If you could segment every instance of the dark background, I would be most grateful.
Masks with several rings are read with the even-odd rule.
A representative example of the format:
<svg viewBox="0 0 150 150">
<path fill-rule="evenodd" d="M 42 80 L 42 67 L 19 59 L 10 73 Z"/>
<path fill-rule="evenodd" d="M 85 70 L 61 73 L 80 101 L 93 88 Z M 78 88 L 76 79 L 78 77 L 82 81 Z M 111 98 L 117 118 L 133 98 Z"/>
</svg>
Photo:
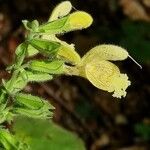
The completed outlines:
<svg viewBox="0 0 150 150">
<path fill-rule="evenodd" d="M 150 47 L 150 2 L 143 0 L 86 0 L 82 1 L 76 0 L 71 0 L 73 6 L 78 10 L 86 11 L 91 14 L 94 19 L 93 25 L 89 28 L 85 30 L 72 32 L 60 37 L 70 43 L 74 43 L 78 52 L 82 56 L 90 49 L 96 45 L 105 43 L 105 44 L 109 43 L 122 46 L 127 49 L 132 56 L 143 66 L 142 70 L 134 63 L 129 59 L 122 62 L 117 62 L 117 65 L 120 67 L 121 71 L 127 73 L 132 83 L 128 90 L 126 98 L 119 100 L 111 96 L 111 94 L 100 90 L 94 87 L 87 80 L 77 77 L 69 77 L 61 76 L 50 82 L 42 84 L 32 84 L 27 86 L 25 90 L 31 92 L 49 99 L 52 104 L 56 107 L 54 118 L 54 121 L 68 129 L 77 133 L 85 142 L 87 149 L 92 150 L 150 150 L 150 94 Z M 5 79 L 10 77 L 5 70 L 6 66 L 12 63 L 16 46 L 24 40 L 24 35 L 25 31 L 20 20 L 26 19 L 31 20 L 37 19 L 41 22 L 47 21 L 52 10 L 61 1 L 57 0 L 0 0 L 0 77 Z"/>
</svg>

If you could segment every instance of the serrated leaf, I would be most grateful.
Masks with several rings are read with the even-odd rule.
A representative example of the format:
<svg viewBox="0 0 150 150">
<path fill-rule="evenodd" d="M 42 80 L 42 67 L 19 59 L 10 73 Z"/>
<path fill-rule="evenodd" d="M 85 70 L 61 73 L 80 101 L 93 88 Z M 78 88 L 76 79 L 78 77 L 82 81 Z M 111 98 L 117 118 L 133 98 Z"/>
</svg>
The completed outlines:
<svg viewBox="0 0 150 150">
<path fill-rule="evenodd" d="M 10 93 L 13 94 L 17 93 L 18 92 L 24 88 L 27 84 L 27 80 L 24 78 L 25 77 L 20 75 L 14 82 L 12 86 L 11 87 L 10 89 L 11 80 L 7 81 L 5 85 L 6 90 Z"/>
<path fill-rule="evenodd" d="M 24 116 L 32 118 L 43 119 L 48 119 L 53 117 L 53 112 L 48 109 L 49 108 L 45 109 L 46 108 L 42 109 L 44 108 L 38 110 L 25 108 L 19 107 L 14 107 L 13 111 L 14 115 L 19 116 L 21 115 Z"/>
<path fill-rule="evenodd" d="M 26 74 L 28 82 L 42 82 L 50 80 L 54 79 L 53 78 L 53 76 L 46 73 L 37 72 L 27 71 L 26 70 Z"/>
<path fill-rule="evenodd" d="M 16 103 L 21 106 L 31 109 L 42 109 L 40 108 L 44 107 L 45 103 L 47 105 L 46 99 L 45 101 L 43 98 L 42 98 L 28 94 L 22 93 L 18 93 L 14 98 Z M 54 109 L 54 107 L 52 105 L 48 104 L 49 108 L 50 109 Z"/>
<path fill-rule="evenodd" d="M 13 87 L 13 91 L 10 92 L 13 94 L 14 94 L 20 91 L 24 88 L 25 88 L 25 87 L 27 84 L 27 80 L 22 77 L 24 76 L 20 76 L 16 81 Z"/>
<path fill-rule="evenodd" d="M 17 47 L 17 48 L 15 52 L 16 54 L 16 61 L 15 59 L 16 63 L 16 66 L 20 66 L 23 62 L 24 59 L 26 55 L 27 47 L 27 43 L 23 43 L 21 44 Z"/>
<path fill-rule="evenodd" d="M 0 124 L 4 123 L 2 122 L 6 122 L 10 123 L 11 122 L 13 118 L 13 114 L 11 112 L 11 107 L 9 107 L 7 106 L 7 102 L 3 103 L 1 103 L 0 106 Z"/>
<path fill-rule="evenodd" d="M 57 42 L 47 40 L 37 39 L 31 39 L 33 40 L 29 40 L 28 43 L 30 44 L 42 54 L 46 56 L 53 56 L 54 55 L 55 56 L 60 46 L 61 45 Z"/>
<path fill-rule="evenodd" d="M 17 115 L 18 114 L 23 115 L 34 118 L 39 118 L 44 119 L 52 117 L 53 113 L 52 111 L 54 108 L 50 103 L 43 99 L 36 96 L 31 95 L 29 94 L 19 93 L 14 97 L 15 101 L 15 105 L 12 111 L 13 113 Z"/>
<path fill-rule="evenodd" d="M 20 115 L 32 118 L 43 119 L 48 119 L 53 117 L 53 112 L 48 110 L 47 111 L 42 109 L 43 110 L 34 110 L 26 108 L 20 108 L 22 107 L 18 108 L 16 106 L 13 110 L 13 112 L 16 116 L 20 116 Z"/>
<path fill-rule="evenodd" d="M 27 56 L 30 57 L 31 57 L 39 53 L 39 51 L 31 45 L 29 44 L 27 48 Z"/>
<path fill-rule="evenodd" d="M 67 21 L 69 17 L 67 16 L 62 18 L 61 18 L 54 21 L 48 22 L 40 26 L 39 25 L 39 29 L 38 32 L 41 33 L 56 34 L 58 34 L 66 32 L 66 29 L 69 28 L 68 23 L 67 25 Z"/>
<path fill-rule="evenodd" d="M 13 129 L 17 134 L 18 137 L 22 137 L 22 135 L 24 135 L 24 139 L 28 138 L 29 139 L 30 137 L 29 145 L 30 143 L 31 150 L 41 150 L 45 149 L 54 150 L 85 150 L 85 147 L 83 141 L 77 136 L 71 132 L 68 131 L 61 127 L 50 121 L 33 119 L 18 117 L 20 118 L 16 118 Z M 29 128 L 26 128 L 27 127 Z"/>
<path fill-rule="evenodd" d="M 7 101 L 8 95 L 6 91 L 4 89 L 0 88 L 0 104 L 3 103 L 5 103 Z"/>
<path fill-rule="evenodd" d="M 34 60 L 32 61 L 31 61 L 29 65 L 29 69 L 36 71 L 47 73 L 52 74 L 60 74 L 64 73 L 64 61 L 60 60 L 56 60 L 51 62 L 47 61 L 40 61 Z"/>
<path fill-rule="evenodd" d="M 28 94 L 18 93 L 14 98 L 16 103 L 24 107 L 26 107 L 30 109 L 41 109 L 39 108 L 43 107 L 44 104 L 43 99 L 39 98 L 39 97 Z"/>
<path fill-rule="evenodd" d="M 8 130 L 4 129 L 0 129 L 0 142 L 6 150 L 17 150 L 18 142 L 15 137 L 11 134 L 10 134 Z"/>
</svg>

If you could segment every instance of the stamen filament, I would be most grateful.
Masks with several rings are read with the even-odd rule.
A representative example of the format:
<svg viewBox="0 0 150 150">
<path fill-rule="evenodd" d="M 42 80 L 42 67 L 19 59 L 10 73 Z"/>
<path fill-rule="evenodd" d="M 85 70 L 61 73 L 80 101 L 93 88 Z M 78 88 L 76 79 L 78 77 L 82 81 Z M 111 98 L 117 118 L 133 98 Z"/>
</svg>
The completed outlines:
<svg viewBox="0 0 150 150">
<path fill-rule="evenodd" d="M 142 68 L 142 67 L 134 58 L 129 55 L 127 56 L 136 64 L 140 67 L 141 70 Z"/>
</svg>

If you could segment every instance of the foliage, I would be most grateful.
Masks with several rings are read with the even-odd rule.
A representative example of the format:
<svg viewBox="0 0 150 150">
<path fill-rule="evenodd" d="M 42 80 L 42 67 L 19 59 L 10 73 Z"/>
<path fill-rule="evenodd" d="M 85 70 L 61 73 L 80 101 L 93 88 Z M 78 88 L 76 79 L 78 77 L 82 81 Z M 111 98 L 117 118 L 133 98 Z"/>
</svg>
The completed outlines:
<svg viewBox="0 0 150 150">
<path fill-rule="evenodd" d="M 13 131 L 16 133 L 16 137 L 24 143 L 29 143 L 30 145 L 30 149 L 37 150 L 47 149 L 54 150 L 60 150 L 58 149 L 67 150 L 85 150 L 83 142 L 76 136 L 74 136 L 71 132 L 67 131 L 64 129 L 55 124 L 51 121 L 41 120 L 26 118 L 20 117 L 22 118 L 17 118 L 15 119 L 15 123 L 13 127 Z M 42 130 L 39 129 L 41 128 Z"/>
<path fill-rule="evenodd" d="M 92 17 L 88 13 L 81 11 L 77 11 L 70 13 L 72 7 L 70 1 L 66 1 L 59 4 L 54 10 L 49 20 L 41 25 L 37 20 L 30 21 L 26 20 L 23 20 L 23 24 L 27 31 L 26 40 L 18 46 L 16 50 L 16 54 L 14 63 L 11 66 L 7 67 L 7 71 L 11 74 L 11 78 L 7 80 L 2 79 L 2 83 L 0 89 L 0 123 L 3 125 L 0 129 L 0 141 L 1 147 L 8 150 L 23 149 L 48 149 L 62 149 L 67 150 L 71 149 L 73 150 L 84 149 L 83 143 L 70 133 L 58 127 L 51 122 L 43 121 L 52 117 L 54 107 L 47 101 L 42 98 L 23 92 L 24 87 L 30 82 L 44 82 L 52 79 L 59 74 L 74 75 L 81 76 L 88 79 L 91 83 L 100 89 L 110 92 L 114 92 L 113 96 L 120 98 L 126 96 L 126 88 L 131 84 L 126 74 L 121 74 L 119 68 L 109 61 L 123 60 L 126 59 L 129 55 L 127 51 L 120 47 L 112 45 L 103 45 L 97 46 L 92 49 L 82 58 L 77 53 L 73 44 L 69 44 L 58 39 L 56 35 L 76 30 L 80 30 L 89 27 L 93 21 Z M 41 121 L 35 120 L 30 120 L 29 122 L 25 119 L 19 121 L 13 119 L 18 116 L 24 116 L 31 118 L 42 119 Z M 6 124 L 10 125 L 13 120 L 16 122 L 14 126 L 14 131 L 7 129 Z M 32 57 L 38 54 L 43 55 L 42 59 L 36 59 Z M 43 134 L 47 131 L 47 135 Z M 24 58 L 31 58 L 27 60 Z"/>
</svg>

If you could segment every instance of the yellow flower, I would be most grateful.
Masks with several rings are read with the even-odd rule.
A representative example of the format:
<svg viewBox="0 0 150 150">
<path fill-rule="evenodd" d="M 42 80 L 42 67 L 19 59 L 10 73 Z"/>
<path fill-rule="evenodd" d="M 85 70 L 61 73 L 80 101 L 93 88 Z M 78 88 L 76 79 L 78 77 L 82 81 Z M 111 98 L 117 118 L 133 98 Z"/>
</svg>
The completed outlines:
<svg viewBox="0 0 150 150">
<path fill-rule="evenodd" d="M 76 11 L 70 14 L 69 14 L 72 9 L 72 4 L 69 2 L 71 1 L 64 1 L 57 5 L 53 11 L 52 10 L 52 14 L 49 19 L 49 22 L 56 20 L 59 18 L 63 17 L 68 15 L 68 19 L 66 23 L 67 28 L 66 28 L 68 31 L 77 30 L 83 29 L 88 27 L 92 24 L 93 20 L 92 16 L 89 14 L 83 11 Z M 77 53 L 75 49 L 74 44 L 69 44 L 57 38 L 56 35 L 43 35 L 42 38 L 45 39 L 59 42 L 61 45 L 60 49 L 59 49 L 57 54 L 57 58 L 62 59 L 71 64 L 74 65 L 78 64 L 81 60 L 81 58 L 79 54 Z M 65 27 L 65 24 L 64 25 Z"/>
<path fill-rule="evenodd" d="M 66 74 L 70 75 L 74 75 L 81 76 L 88 79 L 92 84 L 98 88 L 109 92 L 113 92 L 113 96 L 118 98 L 125 97 L 126 95 L 126 91 L 127 87 L 131 84 L 126 74 L 121 74 L 119 69 L 116 65 L 109 61 L 113 61 L 124 60 L 129 57 L 137 64 L 141 67 L 128 53 L 126 50 L 118 46 L 107 44 L 99 45 L 93 48 L 88 52 L 81 58 L 77 52 L 76 53 L 75 48 L 73 44 L 69 44 L 63 41 L 59 40 L 56 36 L 57 35 L 43 35 L 42 38 L 44 39 L 48 39 L 56 41 L 62 44 L 58 52 L 57 57 L 57 58 L 65 60 L 67 62 L 72 64 L 72 66 L 70 66 L 66 65 Z M 56 20 L 61 17 L 68 15 L 68 17 L 65 23 L 61 26 L 65 32 L 82 29 L 89 27 L 92 23 L 93 19 L 91 15 L 83 11 L 75 11 L 74 13 L 68 14 L 71 12 L 72 6 L 69 0 L 64 2 L 60 3 L 53 11 L 51 16 L 49 20 L 49 22 Z"/>
<path fill-rule="evenodd" d="M 85 54 L 81 60 L 79 64 L 78 64 L 74 67 L 66 67 L 67 74 L 72 75 L 76 75 L 81 76 L 88 79 L 94 86 L 105 91 L 112 92 L 113 92 L 113 97 L 121 98 L 126 96 L 126 91 L 127 87 L 132 83 L 128 80 L 128 76 L 125 74 L 121 74 L 119 69 L 116 65 L 109 61 L 123 60 L 127 58 L 129 56 L 127 51 L 124 49 L 118 46 L 113 45 L 109 45 L 103 44 L 105 45 L 100 45 L 95 47 Z"/>
</svg>

